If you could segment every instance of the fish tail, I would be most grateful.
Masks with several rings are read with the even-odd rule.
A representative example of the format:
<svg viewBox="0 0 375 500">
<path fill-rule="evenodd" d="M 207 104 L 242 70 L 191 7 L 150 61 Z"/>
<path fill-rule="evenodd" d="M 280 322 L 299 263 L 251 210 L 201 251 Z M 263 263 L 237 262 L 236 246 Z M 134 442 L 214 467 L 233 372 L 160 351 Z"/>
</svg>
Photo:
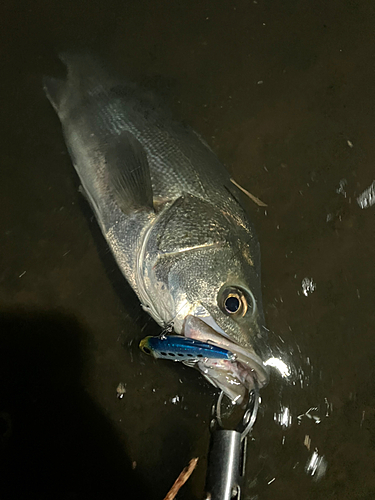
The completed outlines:
<svg viewBox="0 0 375 500">
<path fill-rule="evenodd" d="M 82 84 L 82 82 L 88 82 L 99 77 L 100 76 L 101 81 L 105 78 L 107 78 L 108 70 L 105 66 L 103 61 L 98 58 L 87 51 L 77 52 L 70 52 L 66 51 L 59 54 L 59 58 L 66 67 L 67 69 L 67 79 L 69 83 L 76 85 L 77 83 Z"/>
<path fill-rule="evenodd" d="M 43 78 L 43 86 L 47 97 L 58 114 L 61 118 L 65 103 L 73 96 L 84 95 L 90 92 L 90 90 L 100 87 L 113 85 L 115 81 L 102 61 L 88 52 L 60 52 L 59 58 L 66 68 L 67 73 L 65 78 L 57 78 L 48 76 Z"/>
</svg>

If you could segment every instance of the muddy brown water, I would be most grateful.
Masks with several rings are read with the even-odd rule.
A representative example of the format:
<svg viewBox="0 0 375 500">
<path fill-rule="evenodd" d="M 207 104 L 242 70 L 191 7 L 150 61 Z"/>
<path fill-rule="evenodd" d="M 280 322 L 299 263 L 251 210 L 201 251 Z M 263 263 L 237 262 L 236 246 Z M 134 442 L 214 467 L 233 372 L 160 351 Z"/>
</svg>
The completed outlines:
<svg viewBox="0 0 375 500">
<path fill-rule="evenodd" d="M 161 91 L 180 117 L 195 127 L 210 144 L 238 182 L 269 205 L 265 210 L 248 201 L 248 212 L 256 226 L 261 245 L 263 296 L 267 325 L 297 370 L 293 385 L 275 374 L 262 395 L 261 411 L 249 444 L 245 498 L 251 500 L 286 499 L 375 499 L 375 454 L 374 227 L 375 205 L 362 210 L 356 199 L 375 180 L 375 77 L 373 32 L 375 4 L 363 1 L 234 1 L 84 2 L 3 1 L 1 8 L 1 171 L 0 194 L 0 497 L 6 499 L 117 499 L 134 497 L 161 500 L 190 458 L 200 456 L 199 466 L 177 498 L 202 498 L 208 440 L 208 414 L 216 392 L 194 370 L 171 363 L 151 360 L 138 350 L 138 341 L 146 334 L 157 334 L 159 328 L 142 312 L 137 299 L 120 274 L 79 191 L 76 176 L 65 149 L 58 121 L 40 87 L 43 74 L 53 74 L 60 68 L 55 55 L 60 50 L 90 48 L 133 77 Z M 116 398 L 116 388 L 121 381 L 127 387 L 123 399 Z M 316 288 L 310 293 L 301 285 L 306 277 Z"/>
</svg>

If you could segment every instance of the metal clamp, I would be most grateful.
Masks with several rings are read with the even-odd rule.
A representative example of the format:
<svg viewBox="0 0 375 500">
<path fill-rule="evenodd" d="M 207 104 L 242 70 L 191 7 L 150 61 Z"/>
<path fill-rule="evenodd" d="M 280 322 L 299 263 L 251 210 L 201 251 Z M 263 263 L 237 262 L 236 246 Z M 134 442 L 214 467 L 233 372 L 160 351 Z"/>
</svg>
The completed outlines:
<svg viewBox="0 0 375 500">
<path fill-rule="evenodd" d="M 248 395 L 248 401 L 243 416 L 234 429 L 230 430 L 224 429 L 221 412 L 223 393 L 220 394 L 218 399 L 212 410 L 213 416 L 210 423 L 211 435 L 205 491 L 206 491 L 205 500 L 240 500 L 241 496 L 242 483 L 245 471 L 247 437 L 255 422 L 259 405 L 259 393 L 258 386 L 255 381 L 254 388 Z"/>
<path fill-rule="evenodd" d="M 253 390 L 248 392 L 248 401 L 242 418 L 235 428 L 234 430 L 241 433 L 241 442 L 248 435 L 255 423 L 257 416 L 259 405 L 259 387 L 256 380 L 254 378 L 254 385 Z M 219 428 L 224 429 L 224 426 L 222 420 L 221 407 L 224 394 L 222 391 L 219 396 L 215 406 L 213 408 L 213 415 L 211 421 L 211 430 L 215 429 L 216 423 Z"/>
</svg>

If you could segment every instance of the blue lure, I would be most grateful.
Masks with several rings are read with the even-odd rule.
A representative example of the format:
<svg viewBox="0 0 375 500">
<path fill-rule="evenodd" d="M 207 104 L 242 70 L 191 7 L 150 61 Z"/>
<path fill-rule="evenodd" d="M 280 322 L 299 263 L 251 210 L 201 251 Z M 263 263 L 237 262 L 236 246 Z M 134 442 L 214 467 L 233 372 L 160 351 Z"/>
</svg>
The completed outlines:
<svg viewBox="0 0 375 500">
<path fill-rule="evenodd" d="M 178 335 L 169 335 L 160 337 L 150 336 L 146 337 L 140 342 L 139 346 L 143 352 L 156 358 L 168 359 L 178 361 L 198 361 L 203 358 L 227 360 L 232 361 L 235 359 L 235 355 L 226 349 L 217 346 L 213 344 L 204 342 Z"/>
</svg>

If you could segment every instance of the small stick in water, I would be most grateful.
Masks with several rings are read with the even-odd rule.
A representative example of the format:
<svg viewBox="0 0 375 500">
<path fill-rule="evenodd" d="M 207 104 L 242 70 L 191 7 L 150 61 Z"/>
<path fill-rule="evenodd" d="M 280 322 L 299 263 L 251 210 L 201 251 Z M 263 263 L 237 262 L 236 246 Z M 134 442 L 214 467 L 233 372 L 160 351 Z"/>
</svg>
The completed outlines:
<svg viewBox="0 0 375 500">
<path fill-rule="evenodd" d="M 258 198 L 253 195 L 241 186 L 232 178 L 230 178 L 230 181 L 244 193 L 254 202 L 259 206 L 263 207 L 267 207 L 267 205 Z"/>
<path fill-rule="evenodd" d="M 198 458 L 195 458 L 191 459 L 188 466 L 184 468 L 178 477 L 170 490 L 164 499 L 165 500 L 174 500 L 179 490 L 185 483 L 188 479 L 194 470 L 196 466 L 199 459 Z"/>
</svg>

